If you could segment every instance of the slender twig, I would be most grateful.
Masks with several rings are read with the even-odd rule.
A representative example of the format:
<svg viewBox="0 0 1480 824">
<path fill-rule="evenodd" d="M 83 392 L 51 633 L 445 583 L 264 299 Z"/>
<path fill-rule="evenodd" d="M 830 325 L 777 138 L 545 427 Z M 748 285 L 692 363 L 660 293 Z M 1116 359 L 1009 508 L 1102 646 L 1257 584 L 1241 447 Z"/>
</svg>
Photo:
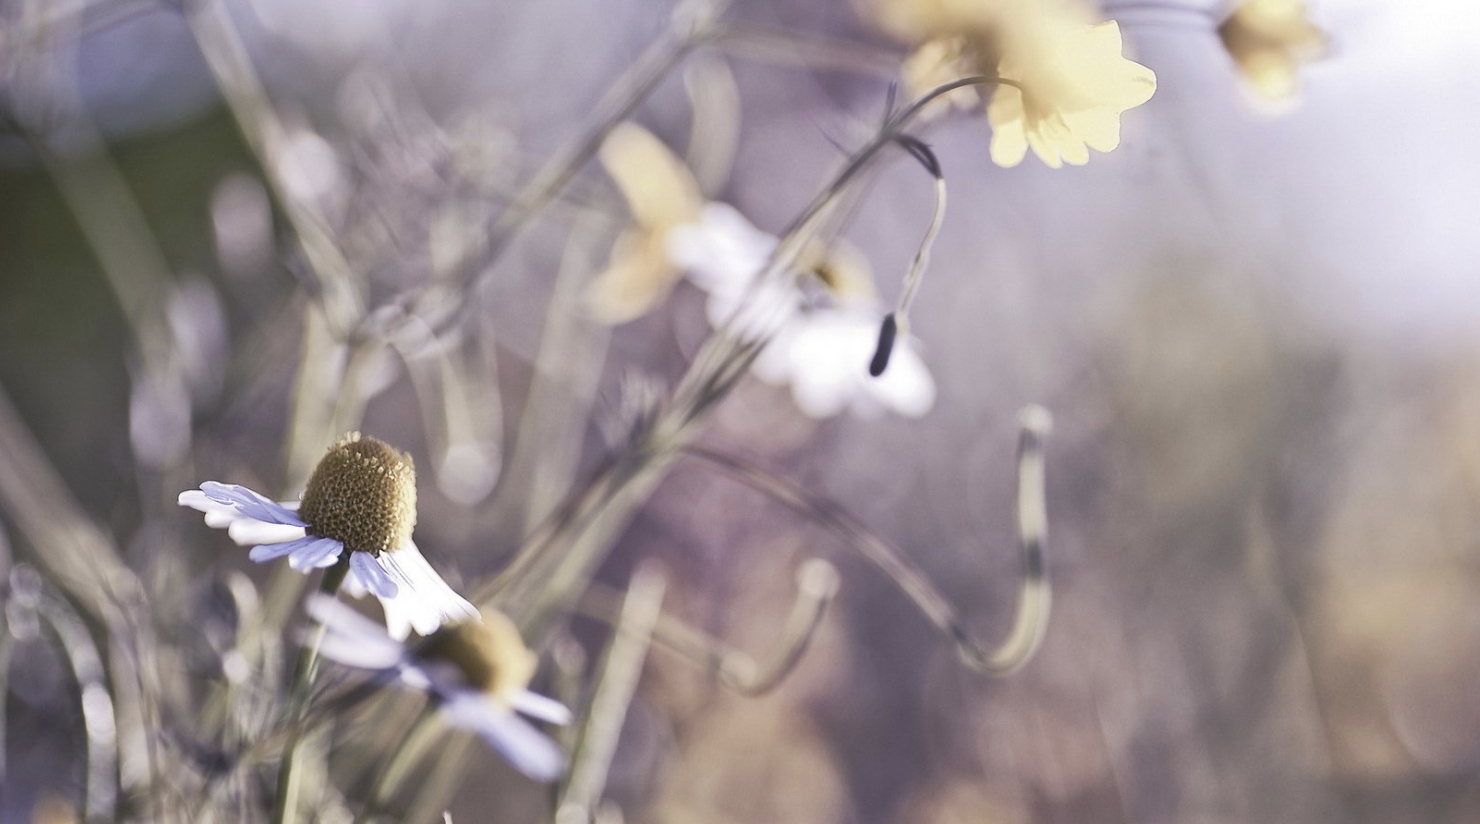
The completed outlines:
<svg viewBox="0 0 1480 824">
<path fill-rule="evenodd" d="M 355 271 L 340 246 L 326 216 L 311 202 L 293 195 L 291 183 L 285 177 L 282 155 L 290 138 L 257 75 L 249 54 L 222 0 L 189 0 L 185 18 L 241 132 L 256 157 L 299 242 L 318 299 L 323 302 L 325 314 L 336 337 L 345 337 L 365 312 Z"/>
<path fill-rule="evenodd" d="M 577 474 L 583 433 L 596 398 L 610 329 L 585 317 L 578 307 L 584 285 L 595 267 L 589 242 L 600 228 L 589 218 L 576 223 L 562 253 L 533 364 L 530 384 L 501 486 L 493 502 L 490 520 L 514 538 L 526 538 L 527 525 L 541 523 L 558 504 Z"/>
<path fill-rule="evenodd" d="M 38 615 L 51 630 L 64 654 L 77 686 L 85 740 L 83 778 L 84 821 L 101 821 L 115 818 L 117 813 L 119 750 L 113 698 L 109 688 L 100 651 L 80 617 L 63 598 L 44 588 L 34 606 Z"/>
<path fill-rule="evenodd" d="M 321 622 L 317 622 L 298 656 L 289 693 L 285 717 L 290 726 L 302 717 L 318 669 L 318 652 L 328 628 Z M 297 746 L 302 737 L 293 733 L 284 747 L 279 772 L 277 791 L 272 820 L 275 824 L 288 824 L 296 820 L 299 773 L 295 769 Z M 324 573 L 318 590 L 326 596 L 335 596 L 349 572 L 351 552 L 346 548 L 336 564 Z"/>
<path fill-rule="evenodd" d="M 1018 463 L 1017 532 L 1023 571 L 1014 620 L 1005 640 L 992 649 L 983 646 L 973 638 L 962 616 L 909 557 L 878 537 L 842 508 L 796 483 L 725 454 L 700 446 L 687 447 L 684 454 L 701 460 L 808 517 L 839 536 L 894 581 L 931 623 L 954 641 L 959 659 L 974 671 L 1001 676 L 1015 671 L 1030 659 L 1042 640 L 1049 613 L 1049 593 L 1042 554 L 1046 523 L 1043 502 L 1042 439 L 1047 430 L 1047 412 L 1033 406 L 1023 414 Z"/>
<path fill-rule="evenodd" d="M 660 616 L 653 632 L 654 644 L 714 673 L 724 686 L 741 694 L 753 697 L 765 694 L 779 685 L 801 660 L 812 641 L 838 588 L 838 578 L 835 568 L 825 560 L 813 558 L 798 568 L 796 596 L 785 620 L 780 637 L 761 660 L 670 615 Z M 619 617 L 622 600 L 620 593 L 595 583 L 574 606 L 576 613 L 615 625 Z"/>
<path fill-rule="evenodd" d="M 867 76 L 893 78 L 899 73 L 900 55 L 893 50 L 855 41 L 849 41 L 798 31 L 731 21 L 713 40 L 715 48 L 726 53 L 760 62 L 803 66 L 809 69 L 842 71 Z"/>
<path fill-rule="evenodd" d="M 571 767 L 560 796 L 555 817 L 556 824 L 587 824 L 599 804 L 619 736 L 636 689 L 652 636 L 660 615 L 666 579 L 650 562 L 639 567 L 634 574 L 623 602 L 610 645 L 596 672 L 596 687 L 574 749 Z"/>
<path fill-rule="evenodd" d="M 596 155 L 606 138 L 616 126 L 629 117 L 692 51 L 714 35 L 713 25 L 701 25 L 689 31 L 667 32 L 656 40 L 625 70 L 594 109 L 593 124 L 582 136 L 553 155 L 499 215 L 488 229 L 485 243 L 453 268 L 454 273 L 450 279 L 466 295 L 470 295 L 522 233 Z M 462 300 L 447 321 L 459 324 L 466 318 L 470 301 Z M 715 15 L 724 3 L 716 3 Z"/>
<path fill-rule="evenodd" d="M 136 727 L 129 727 L 124 751 L 141 753 L 146 767 L 140 772 L 149 780 L 143 795 L 151 797 L 160 790 L 160 757 L 155 738 L 146 731 L 159 721 L 160 672 L 153 666 L 155 637 L 146 615 L 143 585 L 125 563 L 110 537 L 82 510 L 0 388 L 0 509 L 27 540 L 18 543 L 31 561 L 91 620 L 106 628 L 111 645 L 127 654 L 110 656 L 115 686 L 128 682 L 137 685 Z"/>
</svg>

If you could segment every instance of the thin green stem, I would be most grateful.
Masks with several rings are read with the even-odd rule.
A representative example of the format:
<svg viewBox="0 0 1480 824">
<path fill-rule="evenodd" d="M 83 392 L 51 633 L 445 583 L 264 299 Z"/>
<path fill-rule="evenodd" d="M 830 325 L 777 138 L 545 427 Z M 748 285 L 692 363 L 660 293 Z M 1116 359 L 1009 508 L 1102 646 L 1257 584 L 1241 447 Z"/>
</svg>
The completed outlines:
<svg viewBox="0 0 1480 824">
<path fill-rule="evenodd" d="M 319 649 L 326 633 L 326 626 L 321 622 L 315 624 L 312 634 L 300 650 L 290 689 L 285 720 L 288 725 L 295 726 L 303 714 L 318 668 Z M 285 743 L 279 770 L 278 790 L 272 818 L 273 824 L 289 824 L 296 820 L 297 805 L 298 775 L 295 769 L 295 754 L 302 735 L 296 732 Z M 325 572 L 318 592 L 331 597 L 336 595 L 349 572 L 351 551 L 346 549 L 336 564 Z"/>
</svg>

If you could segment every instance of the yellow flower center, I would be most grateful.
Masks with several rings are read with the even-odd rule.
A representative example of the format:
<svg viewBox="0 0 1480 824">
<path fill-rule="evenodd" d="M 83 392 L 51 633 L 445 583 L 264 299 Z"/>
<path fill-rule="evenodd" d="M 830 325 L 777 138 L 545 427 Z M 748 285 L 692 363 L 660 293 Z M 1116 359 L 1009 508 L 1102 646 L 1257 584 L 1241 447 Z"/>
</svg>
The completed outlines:
<svg viewBox="0 0 1480 824">
<path fill-rule="evenodd" d="M 462 674 L 468 685 L 494 696 L 504 698 L 527 685 L 537 665 L 536 656 L 525 646 L 515 625 L 501 613 L 485 609 L 482 621 L 446 624 L 424 640 L 417 650 L 417 656 L 425 660 L 451 664 Z"/>
<path fill-rule="evenodd" d="M 348 550 L 369 552 L 374 555 L 398 549 L 410 539 L 416 520 L 416 490 L 414 465 L 409 454 L 398 452 L 382 441 L 353 432 L 336 442 L 317 465 L 308 483 L 299 512 L 308 527 L 308 534 L 340 541 Z"/>
</svg>

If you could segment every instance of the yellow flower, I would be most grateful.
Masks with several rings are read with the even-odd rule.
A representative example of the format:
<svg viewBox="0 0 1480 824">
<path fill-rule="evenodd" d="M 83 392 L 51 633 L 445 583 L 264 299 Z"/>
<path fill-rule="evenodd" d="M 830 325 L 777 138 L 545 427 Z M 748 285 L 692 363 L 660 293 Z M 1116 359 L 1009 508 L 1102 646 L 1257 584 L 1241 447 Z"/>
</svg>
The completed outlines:
<svg viewBox="0 0 1480 824">
<path fill-rule="evenodd" d="M 1087 163 L 1089 147 L 1105 153 L 1119 146 L 1121 112 L 1149 101 L 1157 85 L 1153 71 L 1123 57 L 1120 30 L 1115 20 L 1102 23 L 1042 32 L 1043 40 L 1029 48 L 1006 51 L 999 70 L 1001 76 L 1017 82 L 1022 87 L 999 85 L 988 107 L 988 118 L 993 130 L 991 157 L 999 166 L 1010 167 L 1019 164 L 1029 148 L 1050 167 L 1059 168 L 1063 162 L 1079 166 Z"/>
<path fill-rule="evenodd" d="M 1089 7 L 1077 0 L 868 0 L 865 10 L 880 28 L 917 47 L 904 63 L 905 83 L 918 96 L 951 80 L 972 75 L 998 75 L 1016 85 L 999 85 L 992 94 L 987 114 L 993 129 L 991 156 L 1002 167 L 1020 163 L 1030 147 L 1050 167 L 1088 162 L 1088 148 L 1109 152 L 1118 145 L 1120 113 L 1148 101 L 1155 89 L 1155 76 L 1148 68 L 1122 57 L 1119 25 L 1113 21 L 1093 25 Z M 980 98 L 975 90 L 961 89 L 948 94 L 948 101 L 961 106 Z M 945 110 L 943 105 L 932 107 L 931 114 Z"/>
<path fill-rule="evenodd" d="M 616 127 L 602 145 L 599 159 L 627 202 L 635 224 L 618 238 L 608 266 L 589 286 L 585 296 L 586 307 L 595 319 L 608 324 L 625 323 L 648 312 L 672 289 L 682 272 L 669 258 L 665 246 L 669 230 L 697 219 L 703 203 L 697 182 L 687 168 L 659 139 L 638 125 L 628 122 Z"/>
<path fill-rule="evenodd" d="M 916 49 L 903 62 L 902 71 L 905 89 L 916 98 L 946 83 L 966 76 L 994 74 L 999 63 L 1001 42 L 1039 16 L 1050 15 L 1069 7 L 1067 3 L 1023 3 L 1016 0 L 860 0 L 863 13 L 879 28 Z M 927 109 L 927 115 L 941 115 L 951 104 L 965 109 L 979 103 L 981 97 L 977 88 L 967 87 L 952 92 Z"/>
<path fill-rule="evenodd" d="M 1326 40 L 1322 31 L 1309 22 L 1305 5 L 1301 0 L 1247 0 L 1234 10 L 1219 28 L 1219 35 L 1229 53 L 1253 90 L 1266 99 L 1283 100 L 1293 96 L 1299 89 L 1298 67 L 1301 62 L 1319 57 L 1324 51 Z"/>
</svg>

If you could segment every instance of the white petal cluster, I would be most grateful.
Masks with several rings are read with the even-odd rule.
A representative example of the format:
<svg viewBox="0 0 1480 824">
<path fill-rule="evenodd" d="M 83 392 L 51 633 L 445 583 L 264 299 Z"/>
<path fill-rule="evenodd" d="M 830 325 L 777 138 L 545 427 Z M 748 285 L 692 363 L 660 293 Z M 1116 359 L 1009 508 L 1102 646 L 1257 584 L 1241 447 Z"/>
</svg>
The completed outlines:
<svg viewBox="0 0 1480 824">
<path fill-rule="evenodd" d="M 686 271 L 690 280 L 708 293 L 707 314 L 713 326 L 727 325 L 738 336 L 753 339 L 774 330 L 774 337 L 752 367 L 756 375 L 767 382 L 790 387 L 792 397 L 804 414 L 818 419 L 834 416 L 845 410 L 868 418 L 886 411 L 910 417 L 923 416 L 934 404 L 937 388 L 912 338 L 898 340 L 888 369 L 876 379 L 867 372 L 884 314 L 873 301 L 811 301 L 790 278 L 763 280 L 759 278 L 779 239 L 756 228 L 737 210 L 725 203 L 708 203 L 697 220 L 669 231 L 666 246 L 671 259 Z"/>
<path fill-rule="evenodd" d="M 339 561 L 345 549 L 341 542 L 308 534 L 308 525 L 295 511 L 296 504 L 275 502 L 246 487 L 212 481 L 180 494 L 177 503 L 203 512 L 208 527 L 226 528 L 231 539 L 241 546 L 251 546 L 250 559 L 260 564 L 286 557 L 291 568 L 304 572 L 331 567 Z M 344 588 L 356 597 L 372 594 L 381 602 L 390 634 L 404 640 L 413 629 L 419 634 L 428 635 L 449 620 L 476 620 L 479 613 L 435 572 L 409 538 L 400 548 L 375 555 L 360 551 L 352 552 Z"/>
</svg>

